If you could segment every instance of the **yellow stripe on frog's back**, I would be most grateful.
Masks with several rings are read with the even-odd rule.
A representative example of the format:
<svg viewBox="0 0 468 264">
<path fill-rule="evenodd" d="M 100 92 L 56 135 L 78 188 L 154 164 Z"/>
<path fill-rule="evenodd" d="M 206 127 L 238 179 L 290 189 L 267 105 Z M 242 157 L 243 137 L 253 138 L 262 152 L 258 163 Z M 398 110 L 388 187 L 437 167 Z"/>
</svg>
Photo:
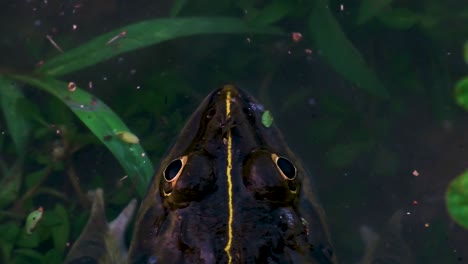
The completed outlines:
<svg viewBox="0 0 468 264">
<path fill-rule="evenodd" d="M 228 201 L 228 208 L 229 212 L 228 219 L 228 240 L 224 250 L 227 254 L 228 258 L 228 263 L 232 263 L 232 256 L 231 251 L 233 236 L 233 206 L 232 177 L 231 173 L 232 167 L 232 139 L 231 132 L 229 129 L 227 132 L 227 160 L 226 175 L 227 179 Z M 229 90 L 231 87 L 227 85 L 225 87 L 226 91 L 227 89 L 225 102 L 226 104 L 226 121 L 230 117 L 231 105 L 231 91 Z"/>
</svg>

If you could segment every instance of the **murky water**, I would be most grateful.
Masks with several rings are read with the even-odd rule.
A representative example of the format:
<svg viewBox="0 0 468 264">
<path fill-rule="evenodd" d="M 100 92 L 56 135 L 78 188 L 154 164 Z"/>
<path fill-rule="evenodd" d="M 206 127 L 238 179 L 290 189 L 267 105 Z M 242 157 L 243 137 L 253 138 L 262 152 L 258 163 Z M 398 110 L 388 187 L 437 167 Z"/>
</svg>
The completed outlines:
<svg viewBox="0 0 468 264">
<path fill-rule="evenodd" d="M 365 243 L 360 230 L 371 230 L 399 246 L 377 252 L 399 263 L 466 263 L 468 259 L 468 232 L 449 218 L 445 203 L 445 193 L 448 183 L 467 168 L 467 114 L 454 102 L 454 84 L 468 72 L 462 53 L 467 34 L 466 6 L 455 7 L 446 2 L 430 1 L 420 6 L 413 3 L 391 3 L 368 20 L 358 25 L 363 0 L 352 3 L 330 2 L 326 7 L 339 26 L 330 40 L 346 40 L 356 48 L 348 51 L 346 43 L 331 42 L 324 46 L 313 32 L 315 20 L 309 16 L 315 5 L 299 2 L 279 9 L 291 8 L 295 12 L 276 13 L 283 17 L 274 24 L 285 33 L 273 36 L 250 34 L 237 35 L 221 34 L 208 34 L 179 38 L 119 55 L 103 62 L 57 78 L 68 83 L 73 82 L 110 106 L 139 138 L 152 162 L 156 165 L 177 134 L 184 121 L 210 91 L 228 82 L 233 83 L 255 95 L 270 110 L 290 145 L 308 166 L 325 210 L 340 263 L 358 263 L 365 254 Z M 169 16 L 174 1 L 95 1 L 4 1 L 0 6 L 0 73 L 28 73 L 62 52 L 67 53 L 89 40 L 111 30 L 140 21 Z M 85 145 L 73 154 L 68 153 L 83 193 L 88 189 L 103 186 L 113 199 L 108 208 L 113 216 L 131 196 L 137 196 L 128 181 L 121 184 L 125 173 L 107 150 L 63 105 L 48 94 L 31 87 L 18 84 L 38 111 L 39 121 L 33 124 L 33 135 L 28 150 L 34 158 L 26 158 L 23 170 L 27 176 L 49 164 L 39 156 L 46 156 L 57 138 L 51 130 L 43 131 L 47 125 L 66 125 L 73 135 L 82 138 L 71 142 Z M 35 206 L 43 205 L 53 208 L 56 203 L 63 204 L 70 216 L 70 242 L 76 236 L 86 217 L 79 195 L 67 195 L 76 191 L 59 165 L 47 178 L 50 188 L 41 193 L 1 209 L 19 216 L 0 220 L 5 223 L 13 219 L 19 226 L 23 216 Z M 256 22 L 254 14 L 269 5 L 269 1 L 247 4 L 237 1 L 206 1 L 189 3 L 181 9 L 180 16 L 232 16 Z M 17 161 L 5 117 L 0 118 L 1 157 L 9 165 Z M 44 252 L 53 247 L 52 241 L 37 246 Z M 387 223 L 397 211 L 401 216 L 397 222 Z M 31 184 L 24 184 L 19 193 L 26 193 Z M 400 15 L 403 22 L 392 21 L 392 16 Z M 364 60 L 356 62 L 349 52 Z M 93 144 L 88 144 L 84 137 L 90 137 Z M 333 55 L 345 53 L 341 60 Z"/>
</svg>

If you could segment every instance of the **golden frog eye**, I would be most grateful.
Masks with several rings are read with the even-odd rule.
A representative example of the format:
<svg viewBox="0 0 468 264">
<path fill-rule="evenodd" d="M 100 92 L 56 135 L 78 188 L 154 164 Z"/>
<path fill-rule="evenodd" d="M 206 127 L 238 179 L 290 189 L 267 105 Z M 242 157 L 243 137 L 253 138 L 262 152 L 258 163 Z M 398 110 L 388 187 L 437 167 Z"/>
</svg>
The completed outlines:
<svg viewBox="0 0 468 264">
<path fill-rule="evenodd" d="M 183 170 L 183 168 L 185 165 L 187 160 L 187 156 L 184 156 L 169 163 L 169 164 L 166 168 L 163 173 L 164 179 L 166 182 L 171 183 L 177 180 Z"/>
<path fill-rule="evenodd" d="M 287 180 L 293 180 L 296 178 L 297 174 L 297 170 L 296 168 L 291 161 L 284 157 L 281 157 L 274 153 L 272 153 L 272 158 L 275 163 L 275 164 L 281 173 L 282 177 Z"/>
<path fill-rule="evenodd" d="M 175 180 L 181 170 L 182 166 L 182 163 L 180 159 L 179 159 L 171 162 L 166 168 L 163 174 L 164 175 L 164 179 L 168 182 L 171 182 Z"/>
<path fill-rule="evenodd" d="M 188 157 L 189 156 L 183 156 L 182 158 L 176 159 L 169 163 L 163 172 L 163 177 L 165 182 L 163 185 L 163 192 L 164 196 L 168 196 L 172 194 L 173 189 L 177 182 L 186 164 Z"/>
</svg>

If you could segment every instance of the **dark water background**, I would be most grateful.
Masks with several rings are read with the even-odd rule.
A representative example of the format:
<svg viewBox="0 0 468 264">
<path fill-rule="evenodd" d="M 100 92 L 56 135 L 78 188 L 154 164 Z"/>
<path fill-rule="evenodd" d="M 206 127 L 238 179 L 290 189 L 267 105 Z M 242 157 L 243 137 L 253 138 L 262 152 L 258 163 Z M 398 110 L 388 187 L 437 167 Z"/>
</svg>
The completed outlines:
<svg viewBox="0 0 468 264">
<path fill-rule="evenodd" d="M 60 78 L 65 81 L 73 81 L 84 87 L 93 82 L 92 93 L 110 106 L 140 138 L 142 144 L 155 165 L 176 136 L 184 121 L 209 92 L 227 82 L 232 82 L 253 94 L 270 109 L 292 148 L 297 152 L 314 176 L 322 203 L 326 211 L 337 253 L 341 263 L 356 263 L 362 255 L 364 247 L 358 229 L 364 225 L 380 231 L 392 214 L 400 209 L 404 211 L 402 235 L 417 263 L 468 263 L 468 232 L 451 220 L 446 211 L 444 197 L 447 184 L 467 168 L 468 115 L 454 103 L 454 85 L 468 72 L 462 54 L 464 41 L 468 40 L 468 5 L 462 1 L 411 1 L 394 1 L 393 6 L 406 8 L 437 19 L 435 25 L 424 27 L 419 24 L 402 29 L 391 28 L 374 19 L 361 27 L 354 23 L 360 1 L 330 1 L 329 8 L 349 38 L 389 91 L 390 96 L 383 99 L 368 93 L 344 78 L 329 64 L 310 38 L 306 16 L 300 13 L 288 16 L 276 24 L 287 32 L 301 32 L 304 38 L 296 44 L 290 36 L 206 35 L 178 39 L 132 52 Z M 172 1 L 132 1 L 114 0 L 92 1 L 13 1 L 1 0 L 0 5 L 0 65 L 2 69 L 25 71 L 33 69 L 38 62 L 54 56 L 58 53 L 44 36 L 52 35 L 65 51 L 112 29 L 143 20 L 168 16 Z M 119 186 L 116 182 L 125 174 L 111 155 L 101 144 L 88 144 L 73 156 L 83 190 L 108 183 L 117 190 L 105 190 L 113 195 L 123 188 L 128 195 L 111 203 L 110 211 L 118 211 L 125 199 L 134 194 L 129 186 Z M 61 116 L 67 109 L 44 93 L 25 86 L 25 93 L 39 108 L 44 119 L 51 124 L 62 122 L 89 136 L 89 131 L 75 118 Z M 205 16 L 221 15 L 243 17 L 244 13 L 234 1 L 191 1 L 181 12 L 182 16 Z M 30 151 L 46 153 L 54 139 L 37 137 L 33 141 Z M 67 193 L 71 187 L 58 177 L 48 180 L 54 188 Z M 31 203 L 53 205 L 57 201 L 44 195 Z M 74 239 L 86 216 L 80 216 L 70 232 Z M 71 199 L 66 204 L 76 217 L 82 210 Z M 32 171 L 40 166 L 36 160 L 26 164 L 26 171 Z M 5 151 L 3 158 L 10 161 L 15 159 Z M 258 6 L 266 5 L 267 1 L 258 1 Z M 2 134 L 7 130 L 0 122 Z"/>
</svg>

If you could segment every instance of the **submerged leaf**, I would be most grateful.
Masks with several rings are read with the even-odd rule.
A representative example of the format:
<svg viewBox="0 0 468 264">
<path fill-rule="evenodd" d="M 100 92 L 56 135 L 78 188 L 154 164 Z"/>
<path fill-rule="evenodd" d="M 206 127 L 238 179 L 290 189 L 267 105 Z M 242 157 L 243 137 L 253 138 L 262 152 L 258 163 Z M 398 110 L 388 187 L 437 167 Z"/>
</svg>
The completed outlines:
<svg viewBox="0 0 468 264">
<path fill-rule="evenodd" d="M 137 136 L 130 132 L 126 131 L 121 131 L 116 133 L 117 137 L 124 142 L 132 144 L 137 144 L 139 143 L 139 139 Z"/>
<path fill-rule="evenodd" d="M 457 104 L 466 110 L 468 110 L 468 77 L 465 77 L 465 78 L 457 82 L 455 89 L 455 97 Z"/>
<path fill-rule="evenodd" d="M 111 31 L 60 55 L 48 61 L 38 69 L 38 72 L 49 75 L 56 76 L 72 72 L 98 63 L 123 53 L 127 52 L 172 39 L 200 34 L 212 34 L 216 33 L 227 34 L 244 34 L 248 33 L 277 34 L 281 33 L 280 29 L 269 27 L 251 27 L 242 20 L 234 18 L 219 17 L 215 18 L 201 17 L 194 17 L 190 18 L 175 18 L 151 20 L 136 23 Z"/>
<path fill-rule="evenodd" d="M 16 249 L 14 252 L 15 256 L 15 263 L 17 263 L 16 261 L 20 261 L 19 258 L 22 261 L 25 261 L 25 263 L 40 263 L 43 257 L 41 253 L 38 251 L 30 249 L 24 248 L 26 249 Z"/>
<path fill-rule="evenodd" d="M 279 21 L 290 14 L 294 9 L 294 4 L 290 1 L 286 1 L 278 0 L 274 1 L 261 10 L 259 10 L 255 17 L 252 19 L 251 23 L 255 25 L 261 25 L 263 26 L 270 25 Z"/>
<path fill-rule="evenodd" d="M 366 22 L 375 16 L 383 9 L 389 5 L 392 1 L 393 0 L 362 0 L 360 5 L 358 18 L 357 19 L 357 24 L 362 24 Z"/>
<path fill-rule="evenodd" d="M 69 238 L 70 228 L 69 218 L 67 213 L 65 209 L 62 204 L 57 204 L 53 212 L 54 217 L 56 217 L 59 222 L 58 224 L 51 227 L 53 242 L 54 240 L 55 249 L 60 250 L 58 251 L 62 254 L 64 253 L 66 248 L 66 244 Z"/>
<path fill-rule="evenodd" d="M 103 142 L 121 164 L 136 187 L 139 195 L 143 196 L 146 191 L 149 182 L 153 172 L 153 168 L 150 161 L 139 144 L 128 144 L 120 140 L 114 139 L 117 132 L 122 131 L 131 131 L 110 108 L 104 103 L 82 89 L 78 88 L 73 92 L 68 92 L 67 83 L 59 81 L 49 77 L 37 78 L 17 75 L 10 77 L 37 87 L 57 97 L 71 109 L 84 123 L 93 133 L 97 137 Z"/>
<path fill-rule="evenodd" d="M 1 252 L 2 254 L 1 259 L 5 260 L 9 260 L 11 257 L 13 248 L 21 230 L 20 226 L 18 224 L 10 222 L 5 223 L 5 222 L 0 225 L 0 246 Z M 7 262 L 8 264 L 8 261 L 4 261 Z"/>
<path fill-rule="evenodd" d="M 28 134 L 31 126 L 27 111 L 30 110 L 21 106 L 23 106 L 22 102 L 26 101 L 21 90 L 10 80 L 0 77 L 0 99 L 2 108 L 8 128 L 10 134 L 16 147 L 17 152 L 20 157 L 24 156 L 28 138 Z"/>
<path fill-rule="evenodd" d="M 266 110 L 262 115 L 261 120 L 262 124 L 267 128 L 269 128 L 272 124 L 274 120 L 274 119 L 269 110 Z"/>
<path fill-rule="evenodd" d="M 449 214 L 455 221 L 466 229 L 468 229 L 468 171 L 465 171 L 463 174 L 451 181 L 446 192 L 446 204 Z"/>
<path fill-rule="evenodd" d="M 8 168 L 5 174 L 0 180 L 0 210 L 6 207 L 18 198 L 19 193 L 21 186 L 23 178 L 23 164 L 21 159 L 16 161 L 14 165 L 10 168 Z"/>
<path fill-rule="evenodd" d="M 327 1 L 323 0 L 317 0 L 315 7 L 309 17 L 309 28 L 314 39 L 316 45 L 333 68 L 347 79 L 355 84 L 360 88 L 374 95 L 384 98 L 388 97 L 388 93 L 386 89 L 380 82 L 375 74 L 367 65 L 360 53 L 346 37 L 339 24 L 333 16 L 327 6 Z"/>
<path fill-rule="evenodd" d="M 408 29 L 416 25 L 420 20 L 420 16 L 416 13 L 408 9 L 404 8 L 396 8 L 382 14 L 379 17 L 380 20 L 389 27 L 392 28 L 402 30 Z"/>
<path fill-rule="evenodd" d="M 62 263 L 63 259 L 63 254 L 59 252 L 60 251 L 54 248 L 50 250 L 44 255 L 42 263 Z"/>
<path fill-rule="evenodd" d="M 29 248 L 34 248 L 38 247 L 40 243 L 40 239 L 39 232 L 34 232 L 31 234 L 27 234 L 25 230 L 24 230 L 20 232 L 18 237 L 16 241 L 16 245 L 20 247 Z"/>
</svg>

